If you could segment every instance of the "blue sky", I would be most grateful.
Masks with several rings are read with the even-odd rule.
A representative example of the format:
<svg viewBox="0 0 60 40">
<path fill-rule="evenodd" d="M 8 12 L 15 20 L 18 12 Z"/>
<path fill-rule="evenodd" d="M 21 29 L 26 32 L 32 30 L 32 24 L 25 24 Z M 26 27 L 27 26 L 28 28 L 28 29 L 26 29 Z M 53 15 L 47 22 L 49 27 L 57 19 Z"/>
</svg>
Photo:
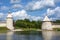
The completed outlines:
<svg viewBox="0 0 60 40">
<path fill-rule="evenodd" d="M 55 20 L 60 19 L 60 0 L 0 0 L 0 20 L 4 20 L 3 19 L 5 20 L 6 16 L 10 10 L 11 14 L 12 13 L 14 20 L 20 19 L 24 19 L 27 18 L 28 19 L 37 21 L 38 20 L 43 20 L 46 15 L 52 20 Z"/>
</svg>

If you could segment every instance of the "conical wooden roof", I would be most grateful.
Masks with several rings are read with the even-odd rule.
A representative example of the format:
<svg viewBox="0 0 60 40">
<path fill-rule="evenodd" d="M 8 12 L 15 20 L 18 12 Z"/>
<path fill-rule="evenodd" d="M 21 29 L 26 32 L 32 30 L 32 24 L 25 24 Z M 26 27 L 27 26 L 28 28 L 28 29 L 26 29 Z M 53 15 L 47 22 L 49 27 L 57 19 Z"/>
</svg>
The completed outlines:
<svg viewBox="0 0 60 40">
<path fill-rule="evenodd" d="M 46 15 L 43 21 L 50 21 L 50 20 Z"/>
<path fill-rule="evenodd" d="M 8 17 L 12 17 L 12 15 L 10 11 L 7 16 Z"/>
</svg>

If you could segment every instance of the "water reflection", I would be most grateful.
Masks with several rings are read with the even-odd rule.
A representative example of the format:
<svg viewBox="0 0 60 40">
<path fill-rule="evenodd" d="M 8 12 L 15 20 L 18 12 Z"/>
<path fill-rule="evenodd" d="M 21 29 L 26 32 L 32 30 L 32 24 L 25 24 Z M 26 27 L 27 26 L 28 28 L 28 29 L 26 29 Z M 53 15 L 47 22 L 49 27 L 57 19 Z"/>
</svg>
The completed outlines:
<svg viewBox="0 0 60 40">
<path fill-rule="evenodd" d="M 42 31 L 42 35 L 44 40 L 60 40 L 60 31 Z"/>
<path fill-rule="evenodd" d="M 42 31 L 42 35 L 44 39 L 45 40 L 52 40 L 52 37 L 54 33 L 53 31 Z"/>
<path fill-rule="evenodd" d="M 40 34 L 42 34 L 41 32 L 15 32 L 16 35 L 14 35 L 15 39 L 16 37 L 18 38 L 13 40 L 42 40 L 42 37 L 40 37 Z M 18 35 L 17 36 L 17 34 L 18 34 Z M 41 35 L 41 36 L 42 36 L 43 35 Z"/>
<path fill-rule="evenodd" d="M 24 31 L 26 32 L 15 32 L 9 31 L 11 32 L 4 33 L 0 33 L 0 40 L 60 40 L 60 31 L 46 31 L 34 32 L 32 31 L 28 32 Z"/>
<path fill-rule="evenodd" d="M 11 32 L 7 32 L 6 36 L 7 34 L 6 39 L 7 40 L 42 40 L 42 32 L 15 32 L 9 31 Z M 4 40 L 5 40 L 5 39 L 4 38 Z"/>
<path fill-rule="evenodd" d="M 11 32 L 7 32 L 6 40 L 13 40 L 13 36 L 14 32 L 10 31 Z"/>
</svg>

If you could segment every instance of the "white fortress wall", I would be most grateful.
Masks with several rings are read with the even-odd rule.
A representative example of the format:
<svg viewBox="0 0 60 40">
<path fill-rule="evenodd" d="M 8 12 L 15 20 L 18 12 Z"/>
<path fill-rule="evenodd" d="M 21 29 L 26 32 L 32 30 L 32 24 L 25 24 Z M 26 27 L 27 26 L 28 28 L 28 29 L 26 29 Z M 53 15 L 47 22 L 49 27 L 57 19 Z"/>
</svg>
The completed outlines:
<svg viewBox="0 0 60 40">
<path fill-rule="evenodd" d="M 0 27 L 6 27 L 6 23 L 0 23 Z"/>
<path fill-rule="evenodd" d="M 42 24 L 42 29 L 53 30 L 53 28 L 60 28 L 60 23 L 55 23 L 51 21 L 50 20 L 47 15 L 46 17 L 45 15 L 45 17 Z"/>
<path fill-rule="evenodd" d="M 13 17 L 10 11 L 7 16 L 6 21 L 0 21 L 0 27 L 6 27 L 11 30 L 14 30 L 13 23 Z"/>
<path fill-rule="evenodd" d="M 14 30 L 13 23 L 13 17 L 11 13 L 9 11 L 9 15 L 8 13 L 6 21 L 7 27 L 8 29 L 13 30 Z"/>
<path fill-rule="evenodd" d="M 7 28 L 11 29 L 15 29 L 13 27 L 13 19 L 7 19 Z"/>
<path fill-rule="evenodd" d="M 52 27 L 51 22 L 43 22 L 42 27 L 42 29 L 52 30 Z"/>
<path fill-rule="evenodd" d="M 60 28 L 60 25 L 52 25 L 54 29 L 55 28 Z"/>
<path fill-rule="evenodd" d="M 42 24 L 42 29 L 51 30 L 52 30 L 52 24 L 49 18 L 47 17 L 49 16 L 45 16 L 45 17 Z"/>
</svg>

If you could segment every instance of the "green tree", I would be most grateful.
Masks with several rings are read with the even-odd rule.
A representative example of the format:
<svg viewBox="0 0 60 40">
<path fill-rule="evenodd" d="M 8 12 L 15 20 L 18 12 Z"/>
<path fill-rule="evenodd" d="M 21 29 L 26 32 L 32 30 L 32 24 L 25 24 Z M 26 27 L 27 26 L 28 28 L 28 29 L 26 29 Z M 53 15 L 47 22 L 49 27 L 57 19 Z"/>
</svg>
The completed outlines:
<svg viewBox="0 0 60 40">
<path fill-rule="evenodd" d="M 25 19 L 23 20 L 18 20 L 15 22 L 15 26 L 21 28 L 39 28 L 40 30 L 42 22 L 40 21 L 30 21 L 29 19 Z"/>
</svg>

